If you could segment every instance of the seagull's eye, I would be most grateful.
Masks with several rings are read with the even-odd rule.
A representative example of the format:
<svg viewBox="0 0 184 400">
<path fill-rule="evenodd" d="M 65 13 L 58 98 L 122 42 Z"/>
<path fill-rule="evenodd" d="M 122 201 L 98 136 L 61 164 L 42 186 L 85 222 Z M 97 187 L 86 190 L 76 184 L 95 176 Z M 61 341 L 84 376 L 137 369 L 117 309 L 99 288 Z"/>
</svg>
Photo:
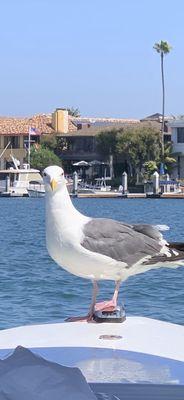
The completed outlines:
<svg viewBox="0 0 184 400">
<path fill-rule="evenodd" d="M 44 171 L 43 176 L 45 176 L 46 178 L 47 175 Z"/>
<path fill-rule="evenodd" d="M 61 176 L 64 176 L 64 173 L 62 171 Z"/>
</svg>

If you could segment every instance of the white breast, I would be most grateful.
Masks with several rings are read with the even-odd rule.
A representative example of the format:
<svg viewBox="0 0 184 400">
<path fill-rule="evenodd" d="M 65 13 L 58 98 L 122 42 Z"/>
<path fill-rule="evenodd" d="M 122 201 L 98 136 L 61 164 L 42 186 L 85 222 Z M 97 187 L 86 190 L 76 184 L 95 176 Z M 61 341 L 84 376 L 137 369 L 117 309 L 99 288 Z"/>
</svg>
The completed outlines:
<svg viewBox="0 0 184 400">
<path fill-rule="evenodd" d="M 122 279 L 126 279 L 128 271 L 124 268 L 127 264 L 120 262 L 118 262 L 107 256 L 87 250 L 81 244 L 84 237 L 83 230 L 84 225 L 91 220 L 91 218 L 84 216 L 74 208 L 70 199 L 67 198 L 68 194 L 64 192 L 63 193 L 62 203 L 59 196 L 59 204 L 57 196 L 50 198 L 46 198 L 46 242 L 48 251 L 50 255 L 54 260 L 54 261 L 69 272 L 81 277 L 91 279 L 110 279 L 115 280 Z"/>
</svg>

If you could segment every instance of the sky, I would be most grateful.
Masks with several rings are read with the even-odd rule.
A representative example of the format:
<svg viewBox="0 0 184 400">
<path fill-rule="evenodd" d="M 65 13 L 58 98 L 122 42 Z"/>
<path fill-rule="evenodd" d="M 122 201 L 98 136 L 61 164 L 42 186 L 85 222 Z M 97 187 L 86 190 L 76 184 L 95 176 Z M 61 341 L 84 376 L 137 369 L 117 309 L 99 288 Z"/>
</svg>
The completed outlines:
<svg viewBox="0 0 184 400">
<path fill-rule="evenodd" d="M 161 112 L 162 103 L 161 90 L 160 56 L 153 49 L 154 43 L 163 40 L 168 41 L 173 50 L 164 58 L 164 63 L 166 94 L 166 115 L 179 115 L 184 114 L 183 94 L 184 90 L 184 25 L 183 21 L 184 11 L 184 0 L 45 0 L 1 0 L 0 47 L 0 116 L 30 116 L 34 114 L 53 112 L 55 108 L 75 107 L 80 109 L 81 116 L 127 118 L 141 118 L 157 112 Z"/>
</svg>

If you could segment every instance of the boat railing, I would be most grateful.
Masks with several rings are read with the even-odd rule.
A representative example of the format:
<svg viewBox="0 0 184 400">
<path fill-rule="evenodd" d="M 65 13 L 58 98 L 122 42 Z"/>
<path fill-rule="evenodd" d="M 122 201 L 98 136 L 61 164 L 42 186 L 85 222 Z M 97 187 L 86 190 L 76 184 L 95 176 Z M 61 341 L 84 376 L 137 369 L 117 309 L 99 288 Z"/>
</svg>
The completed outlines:
<svg viewBox="0 0 184 400">
<path fill-rule="evenodd" d="M 96 190 L 105 191 L 109 191 L 111 190 L 111 186 L 106 184 L 106 179 L 104 178 L 96 178 L 95 180 L 96 182 L 94 186 L 95 191 Z M 107 180 L 109 180 L 108 178 Z"/>
<path fill-rule="evenodd" d="M 45 188 L 43 183 L 30 183 L 29 185 L 29 189 L 35 190 L 44 191 Z"/>
<path fill-rule="evenodd" d="M 24 188 L 29 186 L 29 182 L 28 181 L 24 181 L 16 180 L 14 181 L 12 186 L 15 188 Z"/>
</svg>

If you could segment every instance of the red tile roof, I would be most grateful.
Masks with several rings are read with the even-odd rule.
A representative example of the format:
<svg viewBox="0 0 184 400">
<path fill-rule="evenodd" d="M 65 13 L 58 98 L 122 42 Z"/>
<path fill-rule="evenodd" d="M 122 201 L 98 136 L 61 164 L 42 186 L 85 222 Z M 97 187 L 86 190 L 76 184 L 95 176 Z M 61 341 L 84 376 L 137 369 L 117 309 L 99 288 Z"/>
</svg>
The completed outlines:
<svg viewBox="0 0 184 400">
<path fill-rule="evenodd" d="M 13 136 L 18 135 L 22 135 L 27 136 L 29 131 L 29 127 L 36 128 L 39 133 L 42 134 L 51 134 L 55 132 L 51 125 L 52 118 L 52 114 L 40 114 L 29 118 L 27 117 L 18 118 L 14 117 L 0 117 L 0 135 L 9 135 Z M 73 131 L 77 129 L 70 119 L 69 120 L 69 131 Z"/>
<path fill-rule="evenodd" d="M 59 133 L 63 136 L 73 136 L 76 134 L 79 136 L 93 136 L 99 133 L 100 131 L 112 129 L 112 127 L 117 128 L 135 125 L 139 125 L 141 121 L 133 119 L 124 119 L 102 118 L 76 118 L 69 116 L 68 121 L 68 133 L 65 134 Z M 12 117 L 0 117 L 0 135 L 13 136 L 19 135 L 28 136 L 29 127 L 36 128 L 40 134 L 52 134 L 56 133 L 51 124 L 52 122 L 52 114 L 40 114 L 29 117 L 31 118 L 25 117 L 20 118 Z M 147 124 L 159 128 L 160 124 L 156 121 L 145 121 L 140 124 Z M 77 124 L 79 123 L 83 125 L 82 129 L 77 130 Z M 86 122 L 89 122 L 90 127 L 89 128 L 86 126 Z"/>
<path fill-rule="evenodd" d="M 0 117 L 0 135 L 28 135 L 29 129 L 30 127 L 37 128 L 37 130 L 41 133 L 39 134 L 46 133 L 50 133 L 54 131 L 51 127 L 50 125 L 51 121 L 51 116 L 47 115 L 36 115 L 30 118 L 24 117 L 26 118 L 5 117 Z"/>
</svg>

